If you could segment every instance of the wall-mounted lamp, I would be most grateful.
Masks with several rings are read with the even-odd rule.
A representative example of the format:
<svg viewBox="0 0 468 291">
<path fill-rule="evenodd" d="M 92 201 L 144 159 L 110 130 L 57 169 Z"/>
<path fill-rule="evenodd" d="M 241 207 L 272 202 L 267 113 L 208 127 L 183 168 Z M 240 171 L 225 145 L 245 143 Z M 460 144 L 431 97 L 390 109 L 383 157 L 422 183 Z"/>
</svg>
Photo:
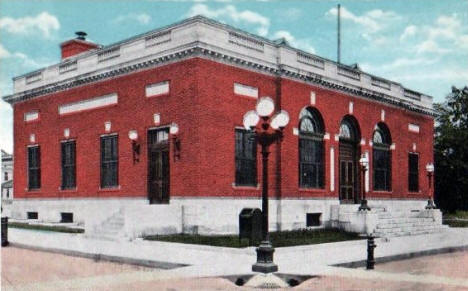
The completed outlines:
<svg viewBox="0 0 468 291">
<path fill-rule="evenodd" d="M 180 159 L 180 141 L 177 135 L 179 131 L 179 128 L 177 124 L 175 123 L 173 123 L 170 125 L 169 132 L 172 136 L 173 144 L 173 152 L 174 160 L 176 160 Z"/>
<path fill-rule="evenodd" d="M 133 162 L 134 164 L 137 162 L 139 162 L 140 148 L 140 144 L 137 142 L 138 138 L 138 134 L 136 130 L 130 130 L 128 134 L 128 136 L 132 143 Z"/>
</svg>

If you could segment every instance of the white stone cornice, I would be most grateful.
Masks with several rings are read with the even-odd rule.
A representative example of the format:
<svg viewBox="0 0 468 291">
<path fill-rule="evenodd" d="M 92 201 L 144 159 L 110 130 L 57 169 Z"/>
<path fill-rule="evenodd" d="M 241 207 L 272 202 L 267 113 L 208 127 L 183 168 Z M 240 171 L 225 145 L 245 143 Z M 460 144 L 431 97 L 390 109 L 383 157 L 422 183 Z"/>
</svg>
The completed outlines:
<svg viewBox="0 0 468 291">
<path fill-rule="evenodd" d="M 291 47 L 285 44 L 278 43 L 238 30 L 234 28 L 203 17 L 194 17 L 178 23 L 89 52 L 82 53 L 63 62 L 14 79 L 15 94 L 2 98 L 8 102 L 13 103 L 63 90 L 161 65 L 194 57 L 201 57 L 267 74 L 271 74 L 304 82 L 404 108 L 425 114 L 433 114 L 431 97 L 406 89 L 397 83 L 378 78 L 363 72 L 356 68 L 338 64 L 334 62 Z M 103 53 L 109 52 L 109 57 Z"/>
</svg>

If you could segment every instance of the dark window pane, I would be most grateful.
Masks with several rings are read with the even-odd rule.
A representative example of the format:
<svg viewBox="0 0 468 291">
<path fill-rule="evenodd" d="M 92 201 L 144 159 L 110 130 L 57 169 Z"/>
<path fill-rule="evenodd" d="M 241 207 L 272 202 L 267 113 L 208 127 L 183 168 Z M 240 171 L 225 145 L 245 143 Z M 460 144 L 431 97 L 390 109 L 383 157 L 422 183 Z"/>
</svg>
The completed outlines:
<svg viewBox="0 0 468 291">
<path fill-rule="evenodd" d="M 40 178 L 40 150 L 39 146 L 35 146 L 33 147 L 29 147 L 28 150 L 28 188 L 31 189 L 38 189 L 41 187 Z"/>
<path fill-rule="evenodd" d="M 253 133 L 250 131 L 239 129 L 235 129 L 235 166 L 236 170 L 235 177 L 235 184 L 245 186 L 257 186 L 257 165 L 256 160 L 257 146 L 254 137 Z"/>
<path fill-rule="evenodd" d="M 72 189 L 76 187 L 76 168 L 75 164 L 76 150 L 75 141 L 70 141 L 68 142 L 63 142 L 61 146 L 62 146 L 62 189 Z"/>
<path fill-rule="evenodd" d="M 418 155 L 413 153 L 409 153 L 408 166 L 408 173 L 409 173 L 408 177 L 408 181 L 409 191 L 414 192 L 420 191 L 419 190 L 419 157 Z"/>
<path fill-rule="evenodd" d="M 101 137 L 101 187 L 105 188 L 118 186 L 118 139 L 116 135 L 112 136 L 107 136 Z"/>
<path fill-rule="evenodd" d="M 314 138 L 300 137 L 299 142 L 299 154 L 300 160 L 299 171 L 299 181 L 300 187 L 309 188 L 323 188 L 323 142 Z"/>
<path fill-rule="evenodd" d="M 385 149 L 375 148 L 373 150 L 373 184 L 374 190 L 389 191 L 391 190 L 391 158 L 389 148 Z"/>
</svg>

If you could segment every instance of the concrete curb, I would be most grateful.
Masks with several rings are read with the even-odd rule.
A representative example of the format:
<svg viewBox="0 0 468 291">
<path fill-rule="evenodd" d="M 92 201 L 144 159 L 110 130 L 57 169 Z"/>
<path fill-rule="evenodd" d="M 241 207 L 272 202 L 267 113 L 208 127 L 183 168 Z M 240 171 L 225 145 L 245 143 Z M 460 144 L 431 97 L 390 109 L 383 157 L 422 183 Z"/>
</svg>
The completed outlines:
<svg viewBox="0 0 468 291">
<path fill-rule="evenodd" d="M 462 251 L 468 251 L 468 245 L 464 245 L 466 246 L 449 247 L 413 252 L 408 253 L 375 258 L 376 264 L 389 262 L 401 260 L 410 259 L 424 256 L 440 254 L 457 252 Z M 356 261 L 347 263 L 343 263 L 332 265 L 331 266 L 337 267 L 358 268 L 366 266 L 366 260 Z"/>
<path fill-rule="evenodd" d="M 164 269 L 172 269 L 189 266 L 190 265 L 159 261 L 138 259 L 127 257 L 107 255 L 96 253 L 87 253 L 78 251 L 61 249 L 40 247 L 19 243 L 14 242 L 10 242 L 10 247 L 15 247 L 32 250 L 39 251 L 43 251 L 53 253 L 61 254 L 65 255 L 85 258 L 92 259 L 96 261 L 104 261 L 121 263 L 146 267 Z"/>
</svg>

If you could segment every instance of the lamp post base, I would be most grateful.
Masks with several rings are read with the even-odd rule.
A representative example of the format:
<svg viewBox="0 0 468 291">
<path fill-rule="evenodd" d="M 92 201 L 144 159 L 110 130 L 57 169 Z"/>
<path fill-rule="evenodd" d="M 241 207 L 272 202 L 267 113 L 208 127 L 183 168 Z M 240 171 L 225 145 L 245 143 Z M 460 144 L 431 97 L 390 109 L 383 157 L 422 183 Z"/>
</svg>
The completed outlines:
<svg viewBox="0 0 468 291">
<path fill-rule="evenodd" d="M 424 208 L 429 209 L 436 209 L 436 207 L 433 200 L 430 198 L 428 201 L 428 203 L 426 207 Z"/>
<path fill-rule="evenodd" d="M 361 211 L 369 211 L 372 209 L 368 206 L 367 201 L 366 199 L 362 199 L 361 201 L 361 205 L 360 205 L 358 210 Z"/>
<path fill-rule="evenodd" d="M 267 273 L 271 273 L 276 272 L 278 271 L 278 267 L 277 265 L 273 263 L 273 257 L 274 249 L 271 244 L 268 240 L 266 240 L 261 242 L 260 246 L 256 249 L 257 255 L 257 262 L 253 265 L 252 266 L 252 271 L 256 272 Z"/>
</svg>

